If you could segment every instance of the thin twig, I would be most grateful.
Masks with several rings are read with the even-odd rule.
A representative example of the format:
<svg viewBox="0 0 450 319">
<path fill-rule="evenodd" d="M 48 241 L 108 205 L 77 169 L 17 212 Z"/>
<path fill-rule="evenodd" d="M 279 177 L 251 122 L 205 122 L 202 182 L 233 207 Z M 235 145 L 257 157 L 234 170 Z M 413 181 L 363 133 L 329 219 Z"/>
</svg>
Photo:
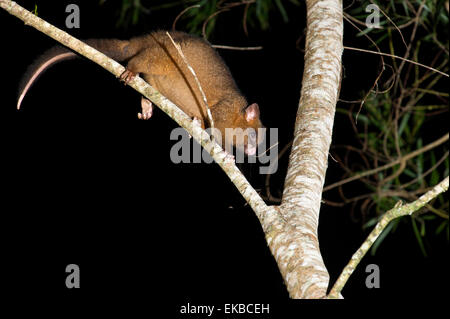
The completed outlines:
<svg viewBox="0 0 450 319">
<path fill-rule="evenodd" d="M 186 8 L 179 13 L 175 19 L 172 25 L 172 30 L 175 31 L 176 29 L 176 24 L 181 17 L 185 13 L 191 9 L 194 8 L 198 8 L 202 6 L 198 4 L 194 5 L 193 5 Z"/>
<path fill-rule="evenodd" d="M 281 202 L 281 198 L 277 198 L 273 196 L 272 195 L 270 189 L 270 180 L 271 174 L 267 174 L 266 176 L 265 183 L 265 188 L 268 199 L 273 202 Z M 274 165 L 278 163 L 279 159 L 291 148 L 293 141 L 292 139 L 288 144 L 287 143 L 279 153 L 277 157 L 277 160 L 270 164 L 269 172 Z"/>
<path fill-rule="evenodd" d="M 406 183 L 401 185 L 401 189 L 402 187 L 403 189 L 415 183 L 420 179 L 425 177 L 431 173 L 435 170 L 436 170 L 439 165 L 449 156 L 449 151 L 447 151 L 434 165 L 425 172 L 421 174 L 421 175 Z"/>
<path fill-rule="evenodd" d="M 447 77 L 449 77 L 449 74 L 443 72 L 431 67 L 412 60 L 411 60 L 398 56 L 382 52 L 378 52 L 370 50 L 363 49 L 345 46 L 344 45 L 344 49 L 357 51 L 374 54 L 381 55 L 389 57 L 394 58 L 408 62 L 430 70 L 434 72 L 438 73 Z"/>
<path fill-rule="evenodd" d="M 248 14 L 248 10 L 250 6 L 250 3 L 247 3 L 245 6 L 243 16 L 243 22 L 242 20 L 244 33 L 247 37 L 248 36 L 247 19 Z"/>
<path fill-rule="evenodd" d="M 259 50 L 263 49 L 263 46 L 249 47 L 238 47 L 234 46 L 220 45 L 213 45 L 211 46 L 217 49 L 237 50 L 243 50 L 241 51 L 248 50 Z"/>
<path fill-rule="evenodd" d="M 357 122 L 357 120 L 359 113 L 360 113 L 365 102 L 368 97 L 373 89 L 374 89 L 385 70 L 385 64 L 383 55 L 380 55 L 382 65 L 382 69 L 381 70 L 377 76 L 372 86 L 362 100 L 360 107 L 355 117 L 355 121 Z M 365 37 L 377 48 L 378 52 L 382 52 L 378 46 L 375 41 L 370 38 L 367 34 L 364 34 Z M 343 17 L 355 28 L 359 31 L 362 32 L 362 30 L 348 19 L 344 15 Z"/>
<path fill-rule="evenodd" d="M 445 142 L 449 139 L 449 134 L 447 133 L 437 140 L 431 143 L 400 158 L 392 162 L 374 169 L 357 174 L 353 176 L 332 184 L 325 187 L 324 186 L 323 193 L 329 190 L 339 186 L 359 179 L 366 176 L 375 174 L 379 172 L 394 166 L 402 162 L 402 161 L 406 161 L 419 155 L 440 145 Z"/>
<path fill-rule="evenodd" d="M 406 41 L 405 40 L 401 31 L 398 27 L 386 13 L 377 5 L 378 8 L 387 19 L 394 27 L 399 33 L 401 37 L 403 44 L 404 42 L 405 47 L 407 47 Z M 372 0 L 371 2 L 373 4 L 374 4 Z"/>
<path fill-rule="evenodd" d="M 420 6 L 416 15 L 414 27 L 411 34 L 410 41 L 404 56 L 405 59 L 409 56 L 415 36 L 416 36 L 417 28 L 419 24 L 420 19 L 419 19 L 423 9 L 425 5 L 426 0 L 423 0 Z M 402 62 L 399 67 L 398 69 L 397 76 L 397 81 L 400 77 L 400 75 L 406 61 L 402 59 Z M 399 83 L 398 81 L 395 82 Z"/>
<path fill-rule="evenodd" d="M 207 25 L 212 18 L 221 13 L 230 10 L 226 8 L 217 11 L 210 15 L 204 22 L 202 28 L 202 35 L 205 40 L 207 39 L 206 34 L 206 29 Z"/>
<path fill-rule="evenodd" d="M 176 49 L 186 65 L 189 70 L 192 74 L 201 93 L 207 112 L 208 117 L 212 131 L 213 133 L 214 131 L 214 123 L 210 109 L 208 105 L 207 99 L 199 80 L 194 70 L 191 65 L 190 65 L 181 48 L 179 44 L 175 43 L 175 42 L 169 33 L 170 32 L 166 32 L 167 35 Z"/>
</svg>

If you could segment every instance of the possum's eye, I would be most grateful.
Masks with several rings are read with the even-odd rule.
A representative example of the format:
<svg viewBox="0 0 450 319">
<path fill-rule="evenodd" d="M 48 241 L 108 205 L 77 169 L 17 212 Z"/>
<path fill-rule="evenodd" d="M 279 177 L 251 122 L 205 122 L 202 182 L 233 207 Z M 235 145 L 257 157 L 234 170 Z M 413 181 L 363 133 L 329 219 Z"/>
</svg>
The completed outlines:
<svg viewBox="0 0 450 319">
<path fill-rule="evenodd" d="M 249 138 L 252 140 L 256 140 L 257 135 L 255 131 L 253 130 L 252 129 L 249 133 Z"/>
</svg>

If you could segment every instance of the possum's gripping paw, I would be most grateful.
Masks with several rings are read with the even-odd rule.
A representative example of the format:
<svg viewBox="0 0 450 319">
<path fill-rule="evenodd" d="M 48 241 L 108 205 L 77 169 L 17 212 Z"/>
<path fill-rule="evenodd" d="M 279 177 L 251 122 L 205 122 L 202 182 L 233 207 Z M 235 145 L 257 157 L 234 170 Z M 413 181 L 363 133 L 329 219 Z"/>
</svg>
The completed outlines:
<svg viewBox="0 0 450 319">
<path fill-rule="evenodd" d="M 123 85 L 127 85 L 136 75 L 137 74 L 133 72 L 127 69 L 120 75 L 119 80 L 125 84 Z"/>
<path fill-rule="evenodd" d="M 144 97 L 142 97 L 141 100 L 141 105 L 142 113 L 138 113 L 138 119 L 145 120 L 146 120 L 150 119 L 153 113 L 153 107 L 152 102 Z"/>
<path fill-rule="evenodd" d="M 203 123 L 199 118 L 195 117 L 193 117 L 192 121 L 192 125 L 195 126 L 199 126 L 203 128 Z M 189 138 L 193 138 L 192 137 L 189 133 Z"/>
<path fill-rule="evenodd" d="M 193 121 L 193 125 L 203 127 L 203 123 L 202 122 L 199 118 L 195 117 L 194 117 L 192 121 Z"/>
<path fill-rule="evenodd" d="M 229 153 L 225 150 L 223 151 L 225 154 L 224 161 L 230 163 L 235 163 L 235 157 L 234 155 Z"/>
</svg>

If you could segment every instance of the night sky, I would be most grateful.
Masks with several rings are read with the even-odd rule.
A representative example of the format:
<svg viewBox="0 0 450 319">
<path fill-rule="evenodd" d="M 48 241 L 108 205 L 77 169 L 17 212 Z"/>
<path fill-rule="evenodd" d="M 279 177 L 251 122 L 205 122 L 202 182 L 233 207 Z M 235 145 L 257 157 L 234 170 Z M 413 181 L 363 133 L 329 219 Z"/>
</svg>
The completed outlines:
<svg viewBox="0 0 450 319">
<path fill-rule="evenodd" d="M 282 302 L 288 295 L 257 218 L 221 169 L 216 164 L 175 164 L 170 161 L 169 152 L 174 143 L 169 137 L 176 124 L 158 108 L 150 121 L 139 121 L 136 116 L 140 108 L 140 95 L 95 64 L 83 59 L 58 64 L 46 72 L 31 89 L 23 102 L 21 112 L 15 109 L 18 84 L 26 69 L 40 53 L 54 45 L 54 41 L 2 10 L 0 14 L 2 77 L 0 119 L 3 164 L 1 169 L 2 197 L 2 266 L 6 266 L 5 276 L 13 296 L 25 294 L 51 299 L 92 301 L 99 296 L 111 301 L 131 296 L 137 302 L 157 293 L 155 306 L 169 305 L 169 312 L 176 314 L 177 307 L 187 302 L 207 303 L 230 302 Z M 240 46 L 264 46 L 260 51 L 218 51 L 229 67 L 239 87 L 249 101 L 259 103 L 264 126 L 279 128 L 280 149 L 291 140 L 302 78 L 305 17 L 305 6 L 288 6 L 291 19 L 286 25 L 275 11 L 268 31 L 251 30 L 248 38 L 242 31 L 241 14 L 226 13 L 218 21 L 210 43 Z M 439 287 L 448 287 L 448 241 L 431 235 L 427 244 L 429 256 L 424 259 L 410 228 L 401 223 L 397 230 L 386 238 L 375 255 L 365 257 L 343 291 L 345 298 L 351 300 L 425 299 L 442 298 Z M 80 38 L 127 38 L 153 30 L 170 28 L 180 8 L 152 13 L 144 23 L 126 30 L 116 28 L 115 5 L 98 6 L 98 1 L 38 1 L 38 16 Z M 362 227 L 361 219 L 350 216 L 348 207 L 339 208 L 322 205 L 319 228 L 319 238 L 323 257 L 333 282 L 369 232 Z M 360 99 L 361 92 L 369 89 L 379 66 L 377 57 L 346 51 L 343 58 L 345 74 L 340 97 L 347 100 Z M 332 144 L 351 143 L 354 134 L 346 115 L 336 115 Z M 75 30 L 64 29 L 65 6 L 70 3 L 80 4 L 82 28 Z M 65 286 L 65 266 L 71 262 L 81 266 L 81 291 L 68 290 Z M 365 267 L 372 263 L 379 265 L 381 272 L 381 289 L 365 288 Z M 264 189 L 264 176 L 258 175 L 258 164 L 243 164 L 239 167 L 256 189 Z M 277 196 L 282 189 L 288 159 L 285 155 L 272 179 L 272 192 Z M 326 184 L 339 180 L 343 174 L 338 164 L 330 159 Z M 355 32 L 346 25 L 344 43 L 367 48 L 365 40 L 354 39 Z M 430 142 L 448 129 L 444 127 L 427 138 Z M 28 9 L 33 9 L 34 1 L 17 1 Z M 354 183 L 355 192 L 360 184 Z"/>
</svg>

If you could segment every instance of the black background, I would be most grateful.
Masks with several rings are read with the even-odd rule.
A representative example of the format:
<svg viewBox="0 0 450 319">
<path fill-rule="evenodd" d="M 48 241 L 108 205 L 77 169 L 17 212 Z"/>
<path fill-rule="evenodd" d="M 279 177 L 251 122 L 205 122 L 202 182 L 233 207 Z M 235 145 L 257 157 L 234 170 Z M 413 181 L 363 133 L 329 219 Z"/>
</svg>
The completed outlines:
<svg viewBox="0 0 450 319">
<path fill-rule="evenodd" d="M 284 302 L 288 296 L 276 264 L 267 246 L 257 218 L 219 167 L 213 164 L 173 164 L 168 155 L 173 142 L 168 135 L 177 125 L 158 109 L 150 121 L 139 121 L 136 116 L 140 106 L 140 96 L 99 67 L 82 59 L 59 64 L 47 71 L 30 90 L 18 112 L 15 108 L 18 82 L 29 64 L 41 53 L 56 42 L 1 10 L 0 14 L 2 77 L 0 108 L 1 121 L 2 249 L 3 283 L 13 297 L 28 296 L 47 300 L 56 298 L 70 304 L 75 301 L 93 302 L 99 298 L 111 301 L 129 298 L 135 302 L 148 301 L 152 293 L 154 305 L 175 314 L 179 306 L 188 302 L 202 304 L 228 302 Z M 220 51 L 241 89 L 250 102 L 259 102 L 263 123 L 268 127 L 278 127 L 281 147 L 288 143 L 292 134 L 302 75 L 303 53 L 296 48 L 296 40 L 303 35 L 305 8 L 292 6 L 288 9 L 293 20 L 284 25 L 274 13 L 271 29 L 266 33 L 253 31 L 247 39 L 241 29 L 240 16 L 227 13 L 222 26 L 219 19 L 212 43 L 249 46 L 264 45 L 263 51 Z M 366 256 L 343 291 L 347 304 L 353 300 L 433 299 L 444 297 L 439 288 L 448 288 L 448 242 L 437 240 L 429 243 L 429 258 L 423 257 L 410 229 L 400 226 L 397 232 L 388 236 L 374 257 Z M 169 29 L 178 11 L 159 11 L 148 16 L 147 27 L 116 31 L 114 6 L 99 7 L 96 1 L 39 1 L 38 9 L 39 16 L 79 38 L 126 38 L 156 29 Z M 323 257 L 333 282 L 368 233 L 351 220 L 347 208 L 334 208 L 323 205 L 321 209 L 319 236 Z M 345 76 L 340 97 L 347 100 L 358 98 L 358 92 L 369 88 L 377 71 L 378 59 L 346 51 L 344 57 Z M 81 29 L 71 30 L 64 29 L 65 8 L 68 3 L 79 3 L 81 11 Z M 346 116 L 337 115 L 332 143 L 342 143 L 351 139 L 353 134 Z M 79 264 L 81 271 L 81 290 L 68 290 L 65 286 L 65 266 L 71 263 Z M 365 265 L 375 263 L 381 268 L 381 289 L 365 288 Z M 240 167 L 255 188 L 262 189 L 265 177 L 258 174 L 257 165 L 245 164 Z M 338 180 L 341 173 L 337 164 L 330 160 L 326 183 Z M 282 187 L 286 164 L 285 158 L 273 180 L 274 189 Z M 352 46 L 368 46 L 362 39 L 352 39 L 354 31 L 345 29 Z M 17 1 L 30 10 L 35 6 L 33 1 Z"/>
</svg>

